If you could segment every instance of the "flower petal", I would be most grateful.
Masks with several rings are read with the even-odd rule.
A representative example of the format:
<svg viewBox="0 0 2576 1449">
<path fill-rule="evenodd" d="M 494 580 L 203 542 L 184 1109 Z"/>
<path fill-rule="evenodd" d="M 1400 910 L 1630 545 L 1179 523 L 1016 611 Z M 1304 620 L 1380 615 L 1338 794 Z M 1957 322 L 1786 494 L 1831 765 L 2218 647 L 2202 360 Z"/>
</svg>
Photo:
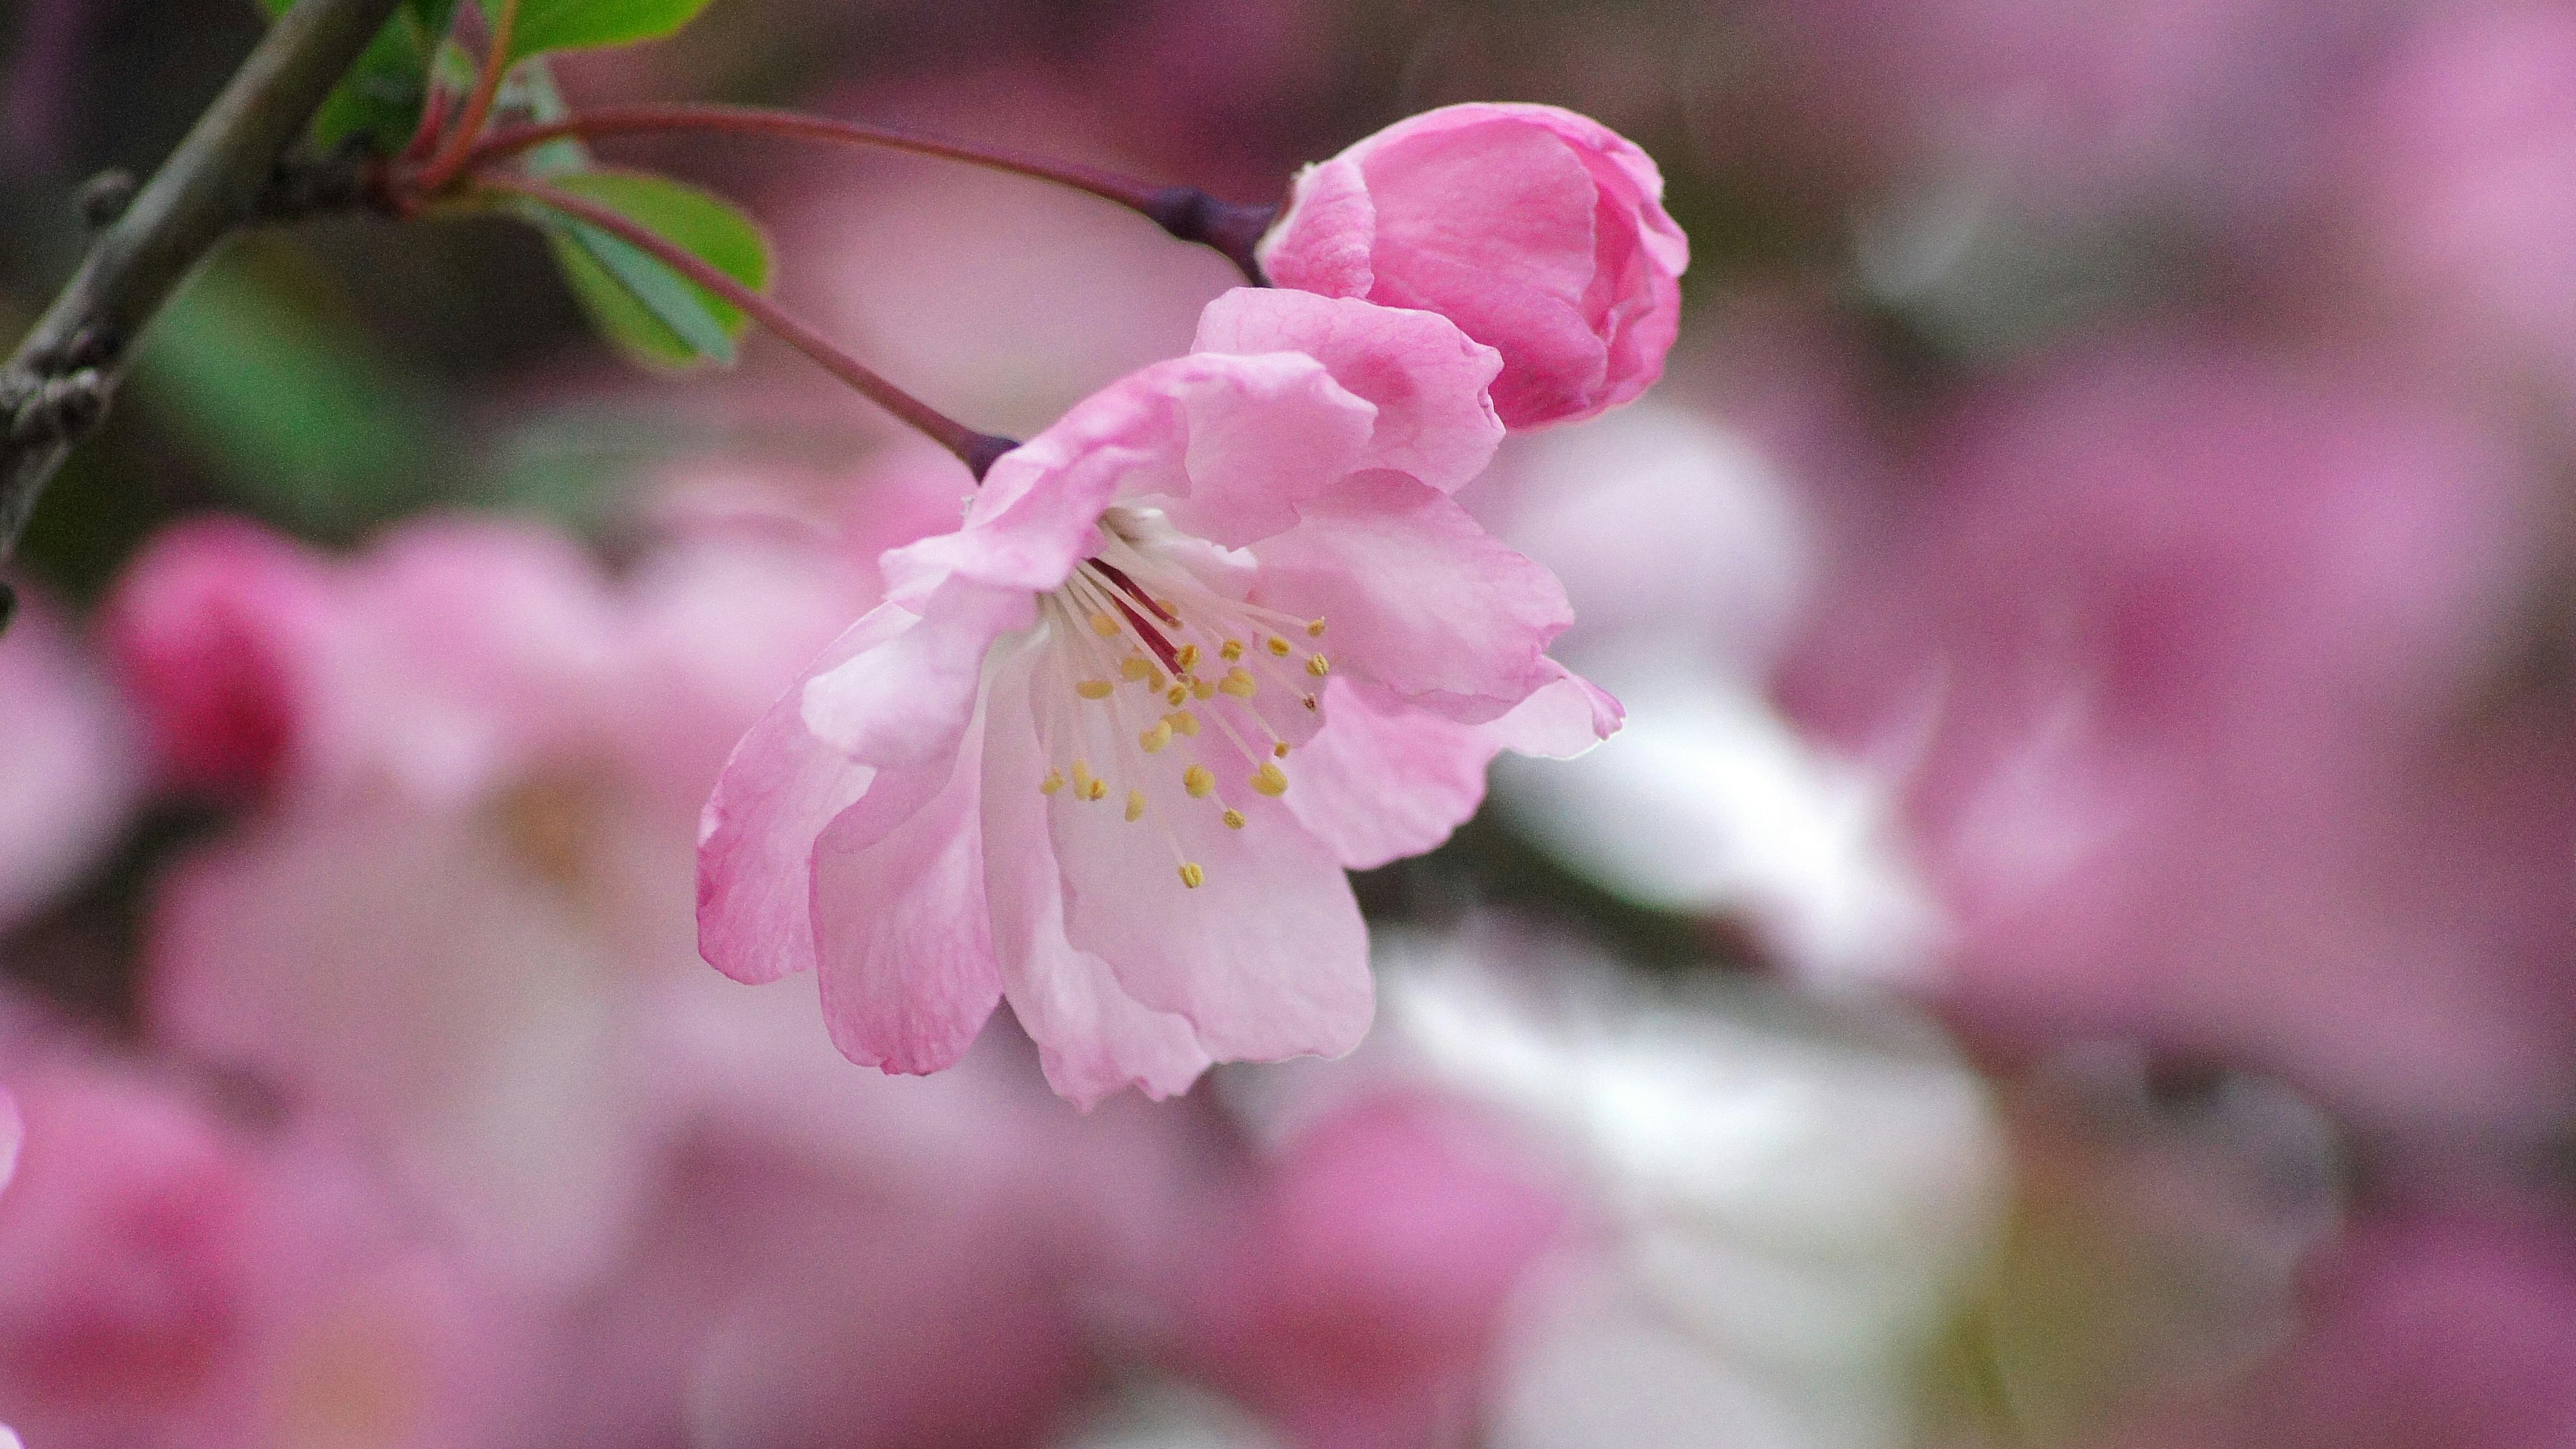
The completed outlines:
<svg viewBox="0 0 2576 1449">
<path fill-rule="evenodd" d="M 1335 665 L 1377 680 L 1410 702 L 1469 724 L 1495 719 L 1561 673 L 1544 657 L 1548 642 L 1572 620 L 1562 589 L 1546 570 L 1493 539 L 1450 498 L 1402 474 L 1381 471 L 1351 476 L 1307 508 L 1298 528 L 1253 547 L 1262 568 L 1255 601 L 1298 615 L 1328 620 L 1326 647 Z"/>
<path fill-rule="evenodd" d="M 853 1062 L 894 1072 L 927 1073 L 953 1064 L 971 1044 L 1002 994 L 985 897 L 981 823 L 982 716 L 978 714 L 948 757 L 879 774 L 865 796 L 835 818 L 813 849 L 811 910 L 826 1021 L 835 1045 Z"/>
<path fill-rule="evenodd" d="M 1376 686 L 1341 677 L 1330 680 L 1325 696 L 1326 727 L 1295 757 L 1295 787 L 1283 798 L 1301 824 L 1323 841 L 1346 869 L 1371 869 L 1436 847 L 1477 810 L 1485 794 L 1486 768 L 1498 747 L 1489 737 L 1491 727 L 1468 725 L 1407 705 Z"/>
<path fill-rule="evenodd" d="M 985 734 L 982 824 L 993 943 L 1013 1012 L 1039 1048 L 1045 1076 L 1056 1092 L 1086 1108 L 1131 1085 L 1158 1099 L 1184 1091 L 1213 1062 L 1187 1017 L 1137 1002 L 1102 958 L 1070 944 L 1065 933 L 1065 892 L 1037 783 L 1046 770 L 1030 701 L 1029 674 L 1036 651 L 1027 649 L 997 662 L 989 688 Z"/>
<path fill-rule="evenodd" d="M 1203 313 L 1194 347 L 1199 351 L 1238 354 L 1301 352 L 1319 359 L 1341 386 L 1378 407 L 1375 431 L 1356 469 L 1394 468 L 1448 493 L 1481 473 L 1504 435 L 1503 425 L 1486 393 L 1502 366 L 1501 354 L 1468 338 L 1448 319 L 1432 312 L 1406 310 L 1291 290 L 1238 288 L 1214 300 Z"/>
<path fill-rule="evenodd" d="M 1375 211 L 1362 170 L 1350 159 L 1336 158 L 1301 169 L 1292 185 L 1292 197 L 1281 226 L 1260 241 L 1255 258 L 1272 285 L 1336 297 L 1366 297 L 1374 284 L 1371 256 L 1376 230 Z"/>
</svg>

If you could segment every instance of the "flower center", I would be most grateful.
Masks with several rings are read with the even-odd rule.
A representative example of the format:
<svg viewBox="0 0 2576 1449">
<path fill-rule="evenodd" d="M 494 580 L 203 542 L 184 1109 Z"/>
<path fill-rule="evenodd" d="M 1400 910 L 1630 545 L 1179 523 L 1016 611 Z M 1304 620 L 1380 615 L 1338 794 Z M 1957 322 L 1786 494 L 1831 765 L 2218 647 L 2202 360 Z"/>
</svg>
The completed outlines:
<svg viewBox="0 0 2576 1449">
<path fill-rule="evenodd" d="M 1313 647 L 1326 630 L 1324 619 L 1302 619 L 1248 601 L 1250 570 L 1218 547 L 1177 532 L 1156 511 L 1119 508 L 1101 519 L 1102 547 L 1039 604 L 1047 650 L 1032 688 L 1047 773 L 1036 787 L 1050 797 L 1122 810 L 1126 822 L 1154 821 L 1169 844 L 1180 880 L 1191 889 L 1204 884 L 1205 870 L 1187 856 L 1162 808 L 1207 809 L 1233 830 L 1248 827 L 1239 790 L 1276 799 L 1289 787 L 1283 761 L 1321 726 L 1320 695 L 1330 661 Z"/>
</svg>

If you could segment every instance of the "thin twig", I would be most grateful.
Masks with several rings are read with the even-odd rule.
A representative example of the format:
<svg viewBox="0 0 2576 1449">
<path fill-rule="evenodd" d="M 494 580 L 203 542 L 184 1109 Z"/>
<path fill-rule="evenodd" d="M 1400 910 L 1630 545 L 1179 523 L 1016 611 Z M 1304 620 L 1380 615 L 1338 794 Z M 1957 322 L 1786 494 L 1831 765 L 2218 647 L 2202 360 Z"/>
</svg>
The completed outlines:
<svg viewBox="0 0 2576 1449">
<path fill-rule="evenodd" d="M 1226 203 L 1194 187 L 1158 185 L 1092 166 L 872 124 L 787 111 L 697 103 L 663 103 L 599 107 L 553 122 L 498 128 L 474 144 L 456 167 L 424 173 L 420 185 L 432 190 L 460 171 L 469 172 L 554 140 L 683 131 L 775 136 L 896 151 L 962 162 L 1067 186 L 1137 211 L 1182 240 L 1207 245 L 1230 257 L 1255 285 L 1263 282 L 1251 253 L 1278 209 Z"/>
<path fill-rule="evenodd" d="M 436 191 L 457 175 L 467 164 L 510 68 L 509 51 L 515 32 L 520 0 L 501 0 L 488 33 L 486 51 L 474 88 L 444 147 L 425 168 L 419 181 L 423 190 Z"/>
<path fill-rule="evenodd" d="M 116 221 L 98 235 L 79 269 L 0 372 L 0 404 L 10 412 L 0 443 L 0 562 L 6 561 L 45 487 L 80 436 L 98 424 L 136 338 L 202 258 L 230 231 L 251 217 L 283 154 L 401 0 L 300 0 L 270 30 L 182 142 Z"/>
<path fill-rule="evenodd" d="M 632 244 L 744 313 L 858 392 L 955 454 L 980 481 L 993 461 L 1018 444 L 1012 440 L 978 432 L 942 414 L 864 365 L 768 298 L 650 228 L 607 207 L 564 190 L 524 178 L 488 175 L 477 178 L 480 189 L 518 196 L 564 214 Z"/>
</svg>

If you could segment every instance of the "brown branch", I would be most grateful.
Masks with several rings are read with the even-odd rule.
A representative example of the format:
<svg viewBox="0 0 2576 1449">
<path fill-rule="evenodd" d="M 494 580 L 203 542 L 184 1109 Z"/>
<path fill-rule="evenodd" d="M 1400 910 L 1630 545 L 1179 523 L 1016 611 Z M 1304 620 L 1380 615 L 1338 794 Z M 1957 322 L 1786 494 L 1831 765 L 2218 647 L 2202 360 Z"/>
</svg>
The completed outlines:
<svg viewBox="0 0 2576 1449">
<path fill-rule="evenodd" d="M 230 231 L 255 216 L 282 156 L 401 0 L 301 0 L 273 26 L 157 173 L 95 240 L 79 269 L 0 373 L 0 563 L 5 563 L 46 485 L 76 442 L 102 420 L 134 341 L 203 257 Z"/>
</svg>

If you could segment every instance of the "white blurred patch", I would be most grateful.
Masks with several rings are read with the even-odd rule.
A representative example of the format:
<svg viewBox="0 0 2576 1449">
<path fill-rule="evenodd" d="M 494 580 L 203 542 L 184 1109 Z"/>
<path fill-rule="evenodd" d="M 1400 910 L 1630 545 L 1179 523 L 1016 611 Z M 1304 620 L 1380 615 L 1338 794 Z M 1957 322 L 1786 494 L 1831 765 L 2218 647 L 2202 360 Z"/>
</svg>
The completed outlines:
<svg viewBox="0 0 2576 1449">
<path fill-rule="evenodd" d="M 1444 1084 L 1502 1104 L 1551 1133 L 1593 1182 L 1604 1247 L 1532 1285 L 1508 1347 L 1490 1443 L 1520 1449 L 1623 1445 L 1890 1446 L 1908 1442 L 1921 1361 L 1963 1297 L 1999 1230 L 2005 1176 L 2003 1136 L 1984 1086 L 1930 1029 L 1897 1020 L 1864 1036 L 1812 1025 L 1788 999 L 1764 988 L 1653 989 L 1562 950 L 1506 937 L 1497 942 L 1394 940 L 1383 949 L 1387 1034 Z M 1532 973 L 1518 982 L 1493 957 L 1522 957 Z"/>
</svg>

